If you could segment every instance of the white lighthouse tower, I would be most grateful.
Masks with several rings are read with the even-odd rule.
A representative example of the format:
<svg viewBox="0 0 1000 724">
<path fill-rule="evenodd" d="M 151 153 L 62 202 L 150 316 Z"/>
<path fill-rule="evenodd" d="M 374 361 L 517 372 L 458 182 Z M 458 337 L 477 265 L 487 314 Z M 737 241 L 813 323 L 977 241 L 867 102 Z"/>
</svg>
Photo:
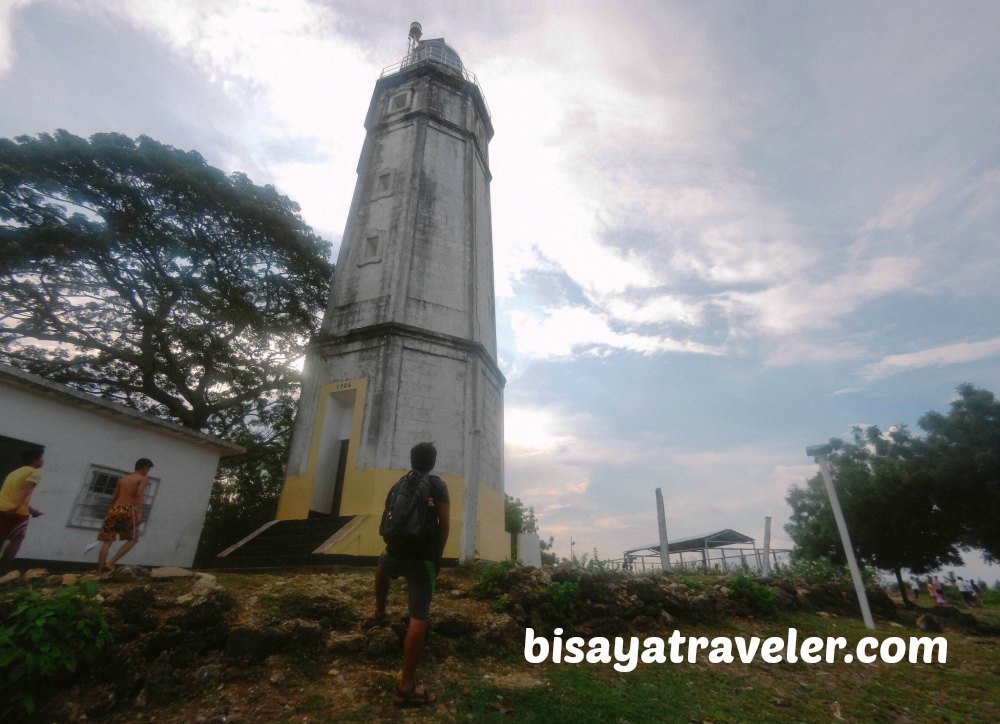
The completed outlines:
<svg viewBox="0 0 1000 724">
<path fill-rule="evenodd" d="M 494 129 L 479 85 L 444 39 L 421 40 L 420 23 L 412 23 L 408 53 L 402 62 L 383 71 L 376 84 L 365 122 L 367 133 L 357 170 L 357 181 L 332 284 L 321 334 L 310 348 L 278 516 L 279 521 L 327 519 L 330 533 L 311 553 L 369 557 L 384 549 L 377 531 L 387 489 L 409 468 L 409 449 L 418 442 L 433 441 L 439 450 L 436 471 L 449 485 L 453 529 L 444 558 L 509 558 L 509 538 L 504 532 L 503 444 L 503 377 L 497 365 L 488 147 Z"/>
</svg>

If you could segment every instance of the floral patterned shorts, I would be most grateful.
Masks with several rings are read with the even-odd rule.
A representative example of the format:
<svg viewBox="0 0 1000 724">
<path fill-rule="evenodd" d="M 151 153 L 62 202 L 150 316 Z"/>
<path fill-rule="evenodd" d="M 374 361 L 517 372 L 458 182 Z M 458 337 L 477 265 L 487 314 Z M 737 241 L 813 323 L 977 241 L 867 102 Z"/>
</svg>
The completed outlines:
<svg viewBox="0 0 1000 724">
<path fill-rule="evenodd" d="M 97 538 L 102 541 L 114 541 L 117 537 L 123 540 L 133 540 L 137 538 L 137 526 L 134 506 L 124 505 L 115 505 L 108 511 Z"/>
</svg>

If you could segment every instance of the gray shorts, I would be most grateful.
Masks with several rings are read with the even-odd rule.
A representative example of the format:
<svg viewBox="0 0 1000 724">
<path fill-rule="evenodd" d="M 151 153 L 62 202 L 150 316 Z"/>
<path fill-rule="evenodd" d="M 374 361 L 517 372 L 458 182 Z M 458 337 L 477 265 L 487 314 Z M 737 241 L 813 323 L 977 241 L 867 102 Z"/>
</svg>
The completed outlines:
<svg viewBox="0 0 1000 724">
<path fill-rule="evenodd" d="M 384 553 L 379 560 L 390 580 L 403 576 L 407 582 L 409 617 L 425 622 L 428 618 L 430 605 L 436 582 L 436 569 L 433 561 L 417 559 L 394 557 Z"/>
</svg>

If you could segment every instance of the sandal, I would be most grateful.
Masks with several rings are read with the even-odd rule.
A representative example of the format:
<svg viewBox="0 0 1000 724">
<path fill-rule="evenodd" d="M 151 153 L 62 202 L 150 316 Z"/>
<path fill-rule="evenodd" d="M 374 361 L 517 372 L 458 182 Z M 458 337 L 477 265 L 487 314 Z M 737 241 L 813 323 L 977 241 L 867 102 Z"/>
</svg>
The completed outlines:
<svg viewBox="0 0 1000 724">
<path fill-rule="evenodd" d="M 394 699 L 394 704 L 397 708 L 416 707 L 431 704 L 436 701 L 436 695 L 427 690 L 426 686 L 422 684 L 417 684 L 411 691 L 407 692 L 397 688 Z"/>
</svg>

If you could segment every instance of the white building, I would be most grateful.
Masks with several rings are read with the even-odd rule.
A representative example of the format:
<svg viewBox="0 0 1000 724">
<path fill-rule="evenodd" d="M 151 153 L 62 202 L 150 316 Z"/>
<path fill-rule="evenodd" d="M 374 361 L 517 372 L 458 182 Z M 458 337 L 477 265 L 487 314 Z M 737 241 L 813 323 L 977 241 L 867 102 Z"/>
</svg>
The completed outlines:
<svg viewBox="0 0 1000 724">
<path fill-rule="evenodd" d="M 0 477 L 20 466 L 21 449 L 34 444 L 46 447 L 41 479 L 32 496 L 31 505 L 44 514 L 31 520 L 17 560 L 97 563 L 97 550 L 83 551 L 96 537 L 118 478 L 133 471 L 135 461 L 144 456 L 154 461 L 145 498 L 145 512 L 138 545 L 123 560 L 123 564 L 190 566 L 193 562 L 220 457 L 243 453 L 243 448 L 72 389 L 7 366 L 0 366 Z"/>
</svg>

